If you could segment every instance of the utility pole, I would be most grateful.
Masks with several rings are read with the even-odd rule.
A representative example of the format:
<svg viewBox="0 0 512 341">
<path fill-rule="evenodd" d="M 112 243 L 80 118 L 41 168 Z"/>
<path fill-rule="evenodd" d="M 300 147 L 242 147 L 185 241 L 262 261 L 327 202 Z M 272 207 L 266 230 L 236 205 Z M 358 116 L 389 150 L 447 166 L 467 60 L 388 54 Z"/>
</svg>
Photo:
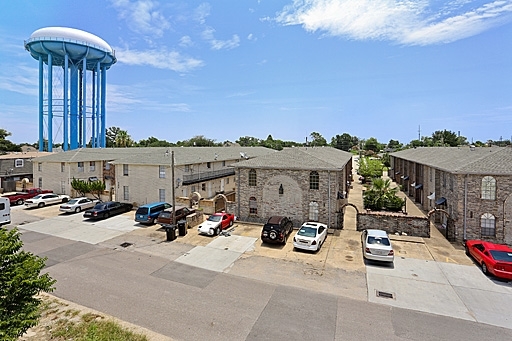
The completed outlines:
<svg viewBox="0 0 512 341">
<path fill-rule="evenodd" d="M 171 175 L 172 183 L 171 181 L 172 195 L 172 223 L 174 228 L 176 228 L 175 206 L 175 184 L 174 186 L 175 181 L 174 176 L 175 178 L 174 169 L 174 150 L 172 150 L 171 153 Z"/>
<path fill-rule="evenodd" d="M 418 141 L 421 141 L 421 128 L 419 124 L 418 129 Z"/>
</svg>

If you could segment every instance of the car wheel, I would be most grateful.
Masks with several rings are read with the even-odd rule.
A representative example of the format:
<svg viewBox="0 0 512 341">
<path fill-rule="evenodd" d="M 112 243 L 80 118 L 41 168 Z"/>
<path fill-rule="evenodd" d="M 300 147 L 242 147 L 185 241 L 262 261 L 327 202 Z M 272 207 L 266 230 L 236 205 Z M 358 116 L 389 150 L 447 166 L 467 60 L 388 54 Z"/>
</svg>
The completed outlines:
<svg viewBox="0 0 512 341">
<path fill-rule="evenodd" d="M 40 208 L 44 207 L 45 204 L 43 203 L 39 203 L 38 206 Z"/>
<path fill-rule="evenodd" d="M 157 218 L 153 218 L 155 219 L 152 219 L 152 223 L 153 225 L 156 224 Z"/>
<path fill-rule="evenodd" d="M 216 231 L 216 234 L 219 235 L 220 235 L 221 231 L 221 229 L 219 226 Z"/>
<path fill-rule="evenodd" d="M 467 245 L 465 247 L 465 254 L 468 256 L 470 256 L 469 249 Z"/>
<path fill-rule="evenodd" d="M 229 226 L 230 228 L 233 224 L 233 220 L 231 220 L 229 224 Z"/>
<path fill-rule="evenodd" d="M 488 269 L 485 263 L 483 262 L 481 266 L 482 266 L 482 271 L 485 275 L 489 275 Z"/>
<path fill-rule="evenodd" d="M 18 199 L 16 202 L 17 205 L 23 205 L 24 202 L 23 199 Z"/>
<path fill-rule="evenodd" d="M 77 207 L 76 209 L 75 207 L 75 213 L 79 213 L 81 211 L 81 207 Z"/>
<path fill-rule="evenodd" d="M 109 218 L 109 213 L 107 212 L 108 213 L 104 213 L 103 216 L 104 219 Z"/>
<path fill-rule="evenodd" d="M 283 240 L 282 244 L 285 245 L 287 244 L 287 235 L 285 234 L 283 238 Z"/>
<path fill-rule="evenodd" d="M 210 228 L 209 233 L 211 235 L 215 235 L 215 230 L 212 228 Z"/>
</svg>

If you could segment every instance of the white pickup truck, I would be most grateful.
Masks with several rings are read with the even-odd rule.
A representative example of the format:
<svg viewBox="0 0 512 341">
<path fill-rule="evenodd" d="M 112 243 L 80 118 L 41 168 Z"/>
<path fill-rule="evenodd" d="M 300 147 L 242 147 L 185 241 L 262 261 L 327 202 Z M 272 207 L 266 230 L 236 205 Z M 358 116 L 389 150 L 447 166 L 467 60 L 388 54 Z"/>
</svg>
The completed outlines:
<svg viewBox="0 0 512 341">
<path fill-rule="evenodd" d="M 52 193 L 48 193 L 46 194 L 40 194 L 30 199 L 25 200 L 25 207 L 28 208 L 36 208 L 36 207 L 40 208 L 49 205 L 60 203 L 65 203 L 69 201 L 70 197 L 67 195 L 60 195 Z"/>
</svg>

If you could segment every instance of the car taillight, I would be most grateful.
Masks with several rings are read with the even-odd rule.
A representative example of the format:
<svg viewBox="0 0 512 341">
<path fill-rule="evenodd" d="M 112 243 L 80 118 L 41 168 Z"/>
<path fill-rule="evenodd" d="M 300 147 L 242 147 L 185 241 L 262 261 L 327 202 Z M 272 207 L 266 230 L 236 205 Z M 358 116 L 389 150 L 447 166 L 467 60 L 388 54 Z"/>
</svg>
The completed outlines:
<svg viewBox="0 0 512 341">
<path fill-rule="evenodd" d="M 97 212 L 93 212 L 93 216 L 97 216 Z"/>
<path fill-rule="evenodd" d="M 366 254 L 367 253 L 371 253 L 370 249 L 367 247 L 365 249 Z"/>
<path fill-rule="evenodd" d="M 388 256 L 393 256 L 394 255 L 394 251 L 392 250 L 390 250 L 388 254 Z"/>
<path fill-rule="evenodd" d="M 265 230 L 263 233 L 262 231 L 262 236 L 265 237 L 269 236 L 268 235 L 268 234 Z"/>
<path fill-rule="evenodd" d="M 312 245 L 316 245 L 317 244 L 316 240 L 312 240 L 314 241 L 310 244 Z"/>
</svg>

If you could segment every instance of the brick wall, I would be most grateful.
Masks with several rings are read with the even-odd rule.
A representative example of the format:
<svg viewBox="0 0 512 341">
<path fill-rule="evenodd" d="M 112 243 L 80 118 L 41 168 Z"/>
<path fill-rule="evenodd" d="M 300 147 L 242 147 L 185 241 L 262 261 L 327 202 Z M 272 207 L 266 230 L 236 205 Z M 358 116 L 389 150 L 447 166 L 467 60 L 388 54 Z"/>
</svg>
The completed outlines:
<svg viewBox="0 0 512 341">
<path fill-rule="evenodd" d="M 357 213 L 357 230 L 361 231 L 365 229 L 379 229 L 387 231 L 388 234 L 405 233 L 410 236 L 415 236 L 419 237 L 430 238 L 430 224 L 428 218 L 422 217 L 417 217 L 386 213 L 380 213 L 377 212 L 373 213 Z"/>
</svg>

